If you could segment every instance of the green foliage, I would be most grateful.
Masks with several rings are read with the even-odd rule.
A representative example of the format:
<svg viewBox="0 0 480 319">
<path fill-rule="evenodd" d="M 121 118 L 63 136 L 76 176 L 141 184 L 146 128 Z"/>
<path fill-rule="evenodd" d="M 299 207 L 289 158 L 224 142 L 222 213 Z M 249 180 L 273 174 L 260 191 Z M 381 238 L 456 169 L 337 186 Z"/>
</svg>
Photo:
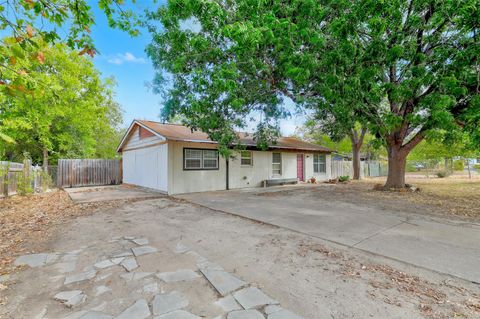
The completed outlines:
<svg viewBox="0 0 480 319">
<path fill-rule="evenodd" d="M 456 171 L 463 171 L 464 169 L 464 161 L 462 160 L 455 160 L 453 163 L 453 170 Z"/>
<path fill-rule="evenodd" d="M 438 171 L 436 174 L 437 177 L 440 178 L 444 178 L 450 176 L 450 172 L 448 171 L 444 170 L 442 171 Z"/>
<path fill-rule="evenodd" d="M 409 172 L 414 172 L 418 171 L 415 163 L 409 162 L 407 162 L 406 167 L 406 171 Z"/>
<path fill-rule="evenodd" d="M 90 59 L 80 55 L 64 45 L 57 44 L 53 46 L 42 42 L 39 48 L 46 53 L 44 64 L 38 65 L 27 58 L 18 61 L 17 66 L 34 70 L 29 75 L 38 85 L 27 84 L 25 93 L 17 91 L 15 95 L 0 92 L 0 134 L 9 137 L 0 143 L 0 153 L 9 159 L 19 161 L 23 156 L 24 151 L 28 151 L 35 163 L 41 163 L 44 149 L 55 160 L 61 157 L 91 157 L 97 154 L 112 157 L 115 148 L 112 144 L 112 138 L 116 138 L 121 120 L 121 112 L 118 105 L 113 100 L 113 80 L 102 81 L 100 74 L 94 67 Z M 7 81 L 15 81 L 17 68 L 2 74 Z"/>
<path fill-rule="evenodd" d="M 298 1 L 288 2 L 235 0 L 223 2 L 196 0 L 187 1 L 169 0 L 168 5 L 148 14 L 153 41 L 146 50 L 158 72 L 154 85 L 157 91 L 165 93 L 167 100 L 163 113 L 165 117 L 183 115 L 188 126 L 207 132 L 211 138 L 226 146 L 235 142 L 233 128 L 246 126 L 251 116 L 260 117 L 263 127 L 275 127 L 276 120 L 289 114 L 284 109 L 285 98 L 293 99 L 298 108 L 311 110 L 323 120 L 333 116 L 332 123 L 340 122 L 339 131 L 357 122 L 367 125 L 379 144 L 385 145 L 398 156 L 390 160 L 401 161 L 426 136 L 439 129 L 451 132 L 462 130 L 475 137 L 472 141 L 480 144 L 478 125 L 480 118 L 478 59 L 480 55 L 478 12 L 477 0 L 453 1 L 372 1 L 368 0 L 346 1 Z M 195 24 L 195 28 L 185 28 L 185 21 Z M 270 134 L 260 134 L 261 137 L 273 138 Z M 397 180 L 392 187 L 404 182 Z"/>
<path fill-rule="evenodd" d="M 349 181 L 350 177 L 347 175 L 343 176 L 339 176 L 339 182 L 345 182 Z"/>
<path fill-rule="evenodd" d="M 90 1 L 82 0 L 44 0 L 40 1 L 26 0 L 7 1 L 0 2 L 0 32 L 4 35 L 8 34 L 9 36 L 1 40 L 0 53 L 0 89 L 5 94 L 15 95 L 21 92 L 25 93 L 26 89 L 25 84 L 20 82 L 35 81 L 28 76 L 36 65 L 44 63 L 48 52 L 42 50 L 43 43 L 53 44 L 62 42 L 72 49 L 78 50 L 80 55 L 88 54 L 93 57 L 97 52 L 90 33 L 90 29 L 95 23 Z M 97 5 L 107 18 L 109 26 L 125 31 L 134 36 L 138 34 L 140 22 L 138 18 L 124 1 L 114 0 L 98 0 Z M 34 63 L 25 64 L 17 73 L 13 81 L 6 81 L 2 73 L 17 67 L 19 60 L 27 59 Z M 135 0 L 130 1 L 135 4 Z"/>
<path fill-rule="evenodd" d="M 480 172 L 480 164 L 475 164 L 472 166 L 475 170 L 479 170 Z"/>
</svg>

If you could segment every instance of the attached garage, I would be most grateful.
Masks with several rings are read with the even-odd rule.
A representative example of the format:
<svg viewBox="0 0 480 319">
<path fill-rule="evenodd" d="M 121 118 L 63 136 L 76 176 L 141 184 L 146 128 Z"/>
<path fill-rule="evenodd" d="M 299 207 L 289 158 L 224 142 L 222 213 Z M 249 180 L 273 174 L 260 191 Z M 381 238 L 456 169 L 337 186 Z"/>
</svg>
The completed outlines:
<svg viewBox="0 0 480 319">
<path fill-rule="evenodd" d="M 137 125 L 131 131 L 126 140 L 122 150 L 123 182 L 127 184 L 131 184 L 154 189 L 168 193 L 168 145 L 165 139 L 151 132 L 146 128 Z"/>
</svg>

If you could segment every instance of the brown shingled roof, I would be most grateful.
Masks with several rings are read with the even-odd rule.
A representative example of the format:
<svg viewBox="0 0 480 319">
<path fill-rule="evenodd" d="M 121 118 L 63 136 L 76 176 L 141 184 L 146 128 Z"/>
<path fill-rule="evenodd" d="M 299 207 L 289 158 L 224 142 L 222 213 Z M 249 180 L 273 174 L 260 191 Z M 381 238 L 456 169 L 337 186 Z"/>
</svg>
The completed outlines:
<svg viewBox="0 0 480 319">
<path fill-rule="evenodd" d="M 135 121 L 164 137 L 168 140 L 185 141 L 208 143 L 217 143 L 210 139 L 206 133 L 199 131 L 193 131 L 188 127 L 176 124 L 165 124 L 153 121 L 139 120 L 135 120 Z M 276 141 L 276 143 L 269 146 L 270 149 L 282 149 L 317 152 L 331 152 L 333 151 L 323 146 L 303 141 L 293 137 L 279 137 Z M 241 144 L 254 149 L 257 145 L 252 134 L 249 133 L 237 132 Z"/>
</svg>

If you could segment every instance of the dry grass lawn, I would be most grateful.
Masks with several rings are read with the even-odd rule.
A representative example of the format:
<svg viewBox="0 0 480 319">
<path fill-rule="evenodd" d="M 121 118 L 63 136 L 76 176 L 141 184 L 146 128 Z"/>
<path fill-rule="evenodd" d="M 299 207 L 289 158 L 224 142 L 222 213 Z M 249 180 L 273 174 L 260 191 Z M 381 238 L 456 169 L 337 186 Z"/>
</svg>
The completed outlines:
<svg viewBox="0 0 480 319">
<path fill-rule="evenodd" d="M 386 196 L 395 199 L 404 199 L 411 203 L 423 204 L 439 210 L 447 214 L 451 214 L 457 216 L 480 220 L 480 178 L 476 177 L 471 179 L 463 175 L 453 175 L 447 178 L 427 178 L 414 175 L 407 176 L 407 183 L 408 183 L 420 188 L 419 192 L 413 193 L 375 192 L 379 196 Z M 379 184 L 384 183 L 385 178 L 372 178 L 363 180 L 357 183 L 366 184 L 367 187 L 373 187 L 374 184 Z"/>
</svg>

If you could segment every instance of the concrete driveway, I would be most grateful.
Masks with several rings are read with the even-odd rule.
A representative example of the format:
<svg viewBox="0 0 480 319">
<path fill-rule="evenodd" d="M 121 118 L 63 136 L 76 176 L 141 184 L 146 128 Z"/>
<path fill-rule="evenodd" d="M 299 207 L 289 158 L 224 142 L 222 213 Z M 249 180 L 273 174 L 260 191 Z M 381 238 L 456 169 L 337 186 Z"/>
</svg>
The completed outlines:
<svg viewBox="0 0 480 319">
<path fill-rule="evenodd" d="M 185 194 L 178 197 L 203 206 L 281 227 L 357 249 L 428 269 L 462 278 L 476 283 L 480 283 L 480 225 L 437 218 L 426 217 L 420 213 L 405 213 L 397 211 L 391 211 L 372 205 L 357 205 L 336 200 L 328 200 L 316 198 L 308 191 L 311 187 L 297 187 L 281 188 L 240 190 Z M 336 187 L 327 185 L 321 185 L 315 187 Z"/>
</svg>

